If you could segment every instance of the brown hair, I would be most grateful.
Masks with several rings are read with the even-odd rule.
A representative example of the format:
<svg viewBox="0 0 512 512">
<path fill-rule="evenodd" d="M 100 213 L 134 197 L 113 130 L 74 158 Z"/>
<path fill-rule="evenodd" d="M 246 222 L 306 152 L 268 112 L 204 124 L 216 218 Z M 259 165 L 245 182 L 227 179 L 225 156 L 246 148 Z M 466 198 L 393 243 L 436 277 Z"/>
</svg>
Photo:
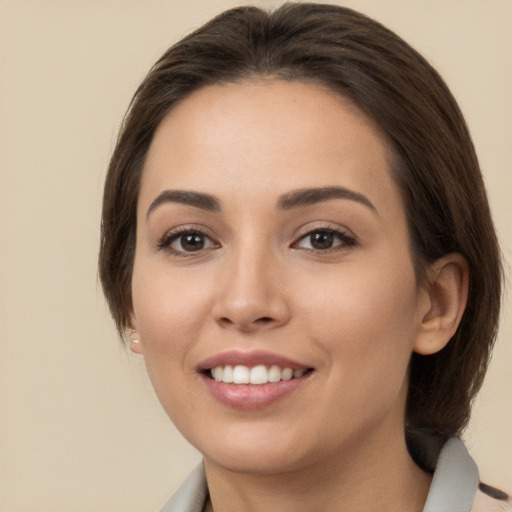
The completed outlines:
<svg viewBox="0 0 512 512">
<path fill-rule="evenodd" d="M 458 331 L 442 351 L 430 356 L 412 355 L 406 422 L 438 431 L 442 438 L 461 432 L 468 422 L 472 400 L 481 386 L 496 335 L 500 304 L 502 272 L 499 250 L 475 151 L 462 114 L 447 87 L 436 71 L 413 49 L 395 34 L 378 23 L 349 9 L 330 4 L 285 4 L 271 14 L 253 7 L 235 8 L 220 15 L 170 48 L 153 67 L 134 95 L 109 166 L 104 195 L 99 272 L 104 291 L 120 334 L 128 327 L 128 316 L 131 306 L 131 279 L 136 239 L 136 206 L 145 157 L 156 129 L 163 118 L 175 104 L 197 89 L 212 84 L 262 77 L 316 82 L 351 100 L 377 123 L 389 139 L 394 155 L 393 168 L 408 217 L 413 259 L 420 279 L 427 264 L 451 252 L 459 252 L 467 259 L 470 275 L 469 300 Z"/>
</svg>

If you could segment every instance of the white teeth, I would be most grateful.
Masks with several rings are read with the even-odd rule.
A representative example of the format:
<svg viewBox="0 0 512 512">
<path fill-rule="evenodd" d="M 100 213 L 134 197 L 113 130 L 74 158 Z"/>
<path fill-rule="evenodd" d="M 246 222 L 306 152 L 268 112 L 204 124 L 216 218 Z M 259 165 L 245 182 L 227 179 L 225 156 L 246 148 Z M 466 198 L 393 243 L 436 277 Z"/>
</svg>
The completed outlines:
<svg viewBox="0 0 512 512">
<path fill-rule="evenodd" d="M 225 366 L 223 371 L 222 380 L 225 383 L 232 383 L 233 381 L 233 367 L 229 366 Z"/>
<path fill-rule="evenodd" d="M 248 384 L 259 385 L 264 384 L 290 380 L 293 378 L 300 378 L 305 372 L 305 370 L 293 370 L 290 368 L 281 368 L 276 365 L 272 365 L 269 369 L 264 365 L 258 365 L 251 368 L 243 365 L 238 365 L 234 367 L 228 365 L 224 367 L 220 366 L 211 369 L 211 374 L 214 379 L 219 382 L 239 384 Z"/>
<path fill-rule="evenodd" d="M 270 367 L 268 374 L 268 378 L 269 382 L 277 382 L 281 380 L 281 370 L 278 366 L 274 365 Z"/>
<path fill-rule="evenodd" d="M 260 365 L 253 367 L 250 371 L 250 384 L 264 384 L 268 382 L 268 371 L 264 365 Z"/>
<path fill-rule="evenodd" d="M 291 380 L 293 376 L 293 370 L 290 368 L 285 368 L 284 370 L 283 368 L 282 374 L 281 376 L 282 380 Z"/>
<path fill-rule="evenodd" d="M 248 367 L 240 365 L 234 367 L 233 374 L 233 383 L 238 384 L 249 384 L 250 380 L 250 372 Z"/>
</svg>

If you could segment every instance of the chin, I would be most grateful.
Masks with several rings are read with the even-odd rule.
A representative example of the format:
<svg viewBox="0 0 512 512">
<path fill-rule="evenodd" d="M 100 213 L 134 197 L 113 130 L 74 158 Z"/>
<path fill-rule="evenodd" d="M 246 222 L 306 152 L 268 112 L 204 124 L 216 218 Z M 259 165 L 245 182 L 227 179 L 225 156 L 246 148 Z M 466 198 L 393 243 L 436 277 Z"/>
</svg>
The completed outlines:
<svg viewBox="0 0 512 512">
<path fill-rule="evenodd" d="M 295 431 L 291 428 L 285 428 L 275 425 L 270 428 L 258 428 L 254 425 L 245 424 L 226 429 L 215 428 L 215 433 L 209 432 L 208 438 L 204 435 L 188 439 L 203 455 L 205 460 L 228 471 L 246 474 L 265 475 L 280 474 L 293 472 L 309 466 L 322 458 L 322 447 L 317 444 L 308 448 L 307 434 Z M 201 442 L 195 442 L 198 438 Z"/>
<path fill-rule="evenodd" d="M 252 449 L 246 450 L 236 449 L 221 453 L 205 454 L 205 461 L 209 462 L 228 471 L 241 474 L 266 475 L 272 475 L 288 473 L 298 470 L 308 465 L 306 461 L 296 453 L 288 453 L 284 454 L 280 451 L 277 451 L 270 446 L 265 451 Z"/>
</svg>

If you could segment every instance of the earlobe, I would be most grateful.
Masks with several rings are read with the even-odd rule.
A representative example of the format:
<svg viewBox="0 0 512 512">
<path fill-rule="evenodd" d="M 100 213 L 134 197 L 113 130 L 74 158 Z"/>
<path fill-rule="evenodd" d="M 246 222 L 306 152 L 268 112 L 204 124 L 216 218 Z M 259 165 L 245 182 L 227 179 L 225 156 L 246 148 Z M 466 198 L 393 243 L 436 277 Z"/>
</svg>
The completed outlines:
<svg viewBox="0 0 512 512">
<path fill-rule="evenodd" d="M 469 275 L 467 263 L 463 256 L 457 253 L 451 253 L 438 260 L 431 265 L 427 272 L 428 280 L 425 290 L 428 299 L 427 306 L 424 311 L 420 311 L 420 331 L 414 345 L 414 351 L 423 355 L 433 354 L 445 347 L 457 330 L 467 303 Z"/>
<path fill-rule="evenodd" d="M 139 355 L 143 355 L 142 344 L 140 340 L 140 334 L 137 325 L 137 321 L 134 314 L 133 309 L 130 309 L 130 350 L 135 354 Z"/>
<path fill-rule="evenodd" d="M 137 329 L 132 329 L 130 336 L 130 348 L 132 352 L 138 355 L 142 355 L 143 354 L 143 350 L 140 338 L 140 334 L 138 333 Z"/>
<path fill-rule="evenodd" d="M 139 333 L 135 330 L 132 330 L 132 332 L 130 336 L 130 347 L 132 351 L 136 354 L 141 355 L 143 354 L 143 351 Z"/>
<path fill-rule="evenodd" d="M 131 323 L 130 344 L 130 348 L 132 352 L 139 355 L 143 355 L 143 350 L 139 332 L 137 328 L 136 323 L 133 318 L 133 314 L 131 314 Z"/>
</svg>

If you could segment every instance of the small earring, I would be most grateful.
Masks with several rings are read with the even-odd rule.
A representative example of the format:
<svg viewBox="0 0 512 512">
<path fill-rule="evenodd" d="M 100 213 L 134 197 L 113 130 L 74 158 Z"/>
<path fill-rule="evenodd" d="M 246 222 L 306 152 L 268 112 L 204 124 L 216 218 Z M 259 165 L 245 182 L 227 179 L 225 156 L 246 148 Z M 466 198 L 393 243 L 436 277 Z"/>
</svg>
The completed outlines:
<svg viewBox="0 0 512 512">
<path fill-rule="evenodd" d="M 133 338 L 131 339 L 130 340 L 131 348 L 131 352 L 138 357 L 143 357 L 141 344 L 140 339 L 137 339 Z"/>
<path fill-rule="evenodd" d="M 142 349 L 139 348 L 141 342 L 140 341 L 140 337 L 137 333 L 137 329 L 131 329 L 130 342 L 132 346 L 131 348 L 133 353 L 134 352 L 138 355 L 142 355 L 138 352 Z"/>
</svg>

